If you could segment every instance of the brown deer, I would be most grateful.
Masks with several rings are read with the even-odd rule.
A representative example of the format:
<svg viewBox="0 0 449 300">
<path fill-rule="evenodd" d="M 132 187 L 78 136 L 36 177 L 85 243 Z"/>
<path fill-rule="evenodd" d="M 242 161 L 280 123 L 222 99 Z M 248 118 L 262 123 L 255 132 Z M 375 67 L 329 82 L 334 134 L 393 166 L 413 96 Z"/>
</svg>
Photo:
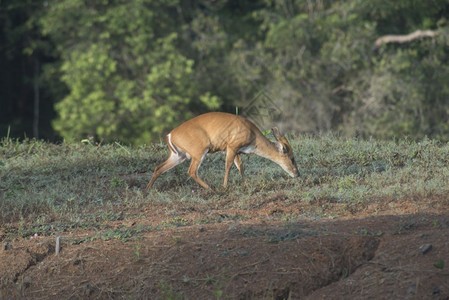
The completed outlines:
<svg viewBox="0 0 449 300">
<path fill-rule="evenodd" d="M 278 128 L 273 128 L 272 132 L 277 141 L 271 143 L 253 123 L 243 117 L 227 113 L 217 112 L 211 112 L 196 117 L 185 122 L 174 129 L 167 136 L 167 143 L 170 153 L 167 160 L 157 166 L 147 186 L 146 191 L 150 189 L 155 181 L 160 175 L 188 159 L 191 161 L 188 173 L 196 182 L 206 189 L 211 188 L 198 175 L 198 170 L 206 154 L 221 151 L 226 151 L 225 175 L 223 186 L 226 187 L 233 161 L 245 181 L 241 153 L 253 153 L 268 159 L 278 164 L 292 177 L 297 177 L 299 174 L 291 146 L 286 138 L 280 134 Z"/>
</svg>

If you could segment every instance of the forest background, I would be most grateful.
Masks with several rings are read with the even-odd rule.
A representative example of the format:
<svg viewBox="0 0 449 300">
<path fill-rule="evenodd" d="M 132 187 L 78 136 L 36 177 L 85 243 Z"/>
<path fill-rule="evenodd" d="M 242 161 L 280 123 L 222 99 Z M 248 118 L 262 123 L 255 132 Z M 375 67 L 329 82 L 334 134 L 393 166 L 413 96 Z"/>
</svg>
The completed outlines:
<svg viewBox="0 0 449 300">
<path fill-rule="evenodd" d="M 445 141 L 449 140 L 449 2 L 445 0 L 264 0 L 249 1 L 213 0 L 196 1 L 166 0 L 0 0 L 0 135 L 17 138 L 32 137 L 53 141 L 92 138 L 102 142 L 118 141 L 129 144 L 142 144 L 157 140 L 175 126 L 193 116 L 209 111 L 226 111 L 256 118 L 265 116 L 288 132 L 312 133 L 333 131 L 343 135 L 386 139 L 407 136 L 418 139 L 427 136 Z"/>
</svg>

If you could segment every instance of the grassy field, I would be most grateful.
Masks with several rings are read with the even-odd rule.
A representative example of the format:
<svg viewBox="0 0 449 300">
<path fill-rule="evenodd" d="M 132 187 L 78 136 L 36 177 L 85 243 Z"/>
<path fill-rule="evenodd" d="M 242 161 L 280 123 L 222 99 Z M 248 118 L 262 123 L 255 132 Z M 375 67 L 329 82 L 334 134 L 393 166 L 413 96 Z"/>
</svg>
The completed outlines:
<svg viewBox="0 0 449 300">
<path fill-rule="evenodd" d="M 244 185 L 234 166 L 231 172 L 231 184 L 226 190 L 221 187 L 224 174 L 224 154 L 213 154 L 208 156 L 200 169 L 200 176 L 214 187 L 215 192 L 203 191 L 186 173 L 188 166 L 187 162 L 164 174 L 156 182 L 155 187 L 149 194 L 144 193 L 144 188 L 155 166 L 167 157 L 166 145 L 158 144 L 133 148 L 115 144 L 98 146 L 88 143 L 54 145 L 38 141 L 19 142 L 5 139 L 0 144 L 0 203 L 1 207 L 0 224 L 19 222 L 35 227 L 52 223 L 72 229 L 101 225 L 101 221 L 124 217 L 140 208 L 156 203 L 204 203 L 217 201 L 225 195 L 229 199 L 236 199 L 226 205 L 243 209 L 251 209 L 244 204 L 251 198 L 263 198 L 281 192 L 292 201 L 315 203 L 339 203 L 348 208 L 357 211 L 374 202 L 412 197 L 428 198 L 433 195 L 443 195 L 449 192 L 449 145 L 430 140 L 416 142 L 407 140 L 387 141 L 344 139 L 329 135 L 318 137 L 301 136 L 291 140 L 301 175 L 300 179 L 290 179 L 276 164 L 253 155 L 244 157 L 245 172 L 249 180 Z M 309 212 L 309 217 L 321 218 L 326 216 L 316 212 Z M 51 230 L 65 230 L 55 225 Z M 278 216 L 282 218 L 291 218 L 296 216 Z M 121 208 L 118 216 L 116 207 Z"/>
<path fill-rule="evenodd" d="M 168 152 L 164 143 L 138 147 L 129 147 L 118 144 L 98 145 L 91 142 L 52 144 L 34 140 L 18 141 L 3 139 L 0 143 L 0 240 L 4 243 L 37 237 L 65 236 L 66 246 L 98 241 L 132 241 L 134 257 L 139 258 L 140 240 L 144 235 L 193 226 L 200 228 L 233 222 L 260 224 L 267 222 L 286 225 L 305 221 L 344 220 L 352 216 L 378 215 L 393 208 L 406 198 L 412 206 L 421 207 L 430 199 L 446 199 L 449 192 L 449 144 L 427 139 L 417 142 L 406 139 L 394 141 L 362 140 L 341 138 L 331 135 L 317 136 L 290 137 L 301 176 L 295 179 L 289 178 L 277 164 L 256 156 L 246 156 L 243 160 L 248 181 L 243 184 L 237 170 L 233 167 L 228 188 L 222 188 L 224 172 L 224 156 L 221 152 L 207 156 L 198 174 L 214 189 L 209 191 L 201 189 L 187 174 L 188 162 L 162 175 L 148 194 L 144 189 L 156 165 L 165 160 Z M 245 238 L 262 235 L 265 241 L 288 241 L 296 239 L 303 231 L 298 230 L 281 233 L 261 230 L 239 231 Z M 408 224 L 396 225 L 397 231 L 406 230 Z M 175 234 L 170 240 L 176 244 L 181 237 Z M 8 286 L 8 279 L 2 279 L 3 285 Z M 362 234 L 370 233 L 365 228 Z M 431 222 L 439 222 L 437 218 Z"/>
</svg>

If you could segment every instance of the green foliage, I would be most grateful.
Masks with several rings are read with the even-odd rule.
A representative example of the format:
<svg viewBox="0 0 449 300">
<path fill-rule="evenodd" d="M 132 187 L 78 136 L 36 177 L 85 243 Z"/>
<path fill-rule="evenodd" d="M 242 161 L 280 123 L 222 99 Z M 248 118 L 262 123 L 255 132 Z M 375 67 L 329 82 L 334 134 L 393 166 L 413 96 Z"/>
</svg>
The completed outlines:
<svg viewBox="0 0 449 300">
<path fill-rule="evenodd" d="M 449 28 L 443 12 L 449 8 L 446 1 L 349 1 L 294 1 L 288 5 L 281 1 L 267 1 L 267 6 L 255 14 L 262 22 L 261 27 L 266 33 L 262 50 L 249 51 L 241 64 L 248 65 L 254 53 L 261 53 L 259 58 L 262 62 L 249 69 L 248 73 L 260 74 L 260 65 L 264 66 L 264 74 L 250 80 L 266 88 L 270 95 L 275 95 L 275 102 L 283 111 L 284 127 L 292 130 L 317 131 L 340 130 L 349 135 L 373 136 L 387 138 L 408 135 L 421 138 L 426 135 L 444 138 L 448 136 L 447 88 L 449 77 L 447 65 L 449 54 L 447 45 Z M 432 29 L 438 33 L 435 39 L 419 39 L 403 44 L 389 44 L 373 50 L 374 42 L 378 37 L 388 34 L 408 34 L 418 29 Z"/>
<path fill-rule="evenodd" d="M 434 263 L 434 267 L 440 269 L 444 269 L 445 263 L 445 261 L 444 260 L 440 260 Z"/>
<path fill-rule="evenodd" d="M 43 32 L 51 37 L 59 47 L 62 59 L 61 70 L 63 74 L 62 79 L 71 92 L 55 106 L 58 116 L 54 123 L 54 128 L 65 138 L 70 140 L 90 136 L 106 141 L 119 140 L 128 143 L 142 144 L 154 139 L 183 120 L 191 116 L 190 107 L 200 103 L 208 109 L 216 109 L 220 104 L 220 100 L 210 93 L 198 94 L 193 79 L 193 61 L 185 57 L 176 46 L 179 39 L 176 31 L 176 22 L 172 21 L 172 11 L 178 3 L 174 1 L 161 2 L 139 1 L 128 2 L 116 1 L 97 2 L 94 4 L 71 0 L 50 2 L 48 12 L 42 20 Z"/>
<path fill-rule="evenodd" d="M 394 51 L 383 49 L 384 55 L 378 59 L 366 96 L 371 98 L 361 108 L 359 117 L 364 118 L 362 130 L 368 135 L 379 136 L 388 138 L 396 136 L 400 133 L 421 138 L 425 136 L 433 136 L 445 140 L 449 129 L 449 124 L 447 120 L 448 112 L 446 108 L 448 104 L 447 100 L 449 96 L 449 69 L 446 63 L 449 52 L 442 47 L 438 47 L 431 41 L 422 41 L 420 47 L 401 49 Z M 439 37 L 436 42 L 447 47 L 449 41 L 443 37 Z"/>
<path fill-rule="evenodd" d="M 0 5 L 0 136 L 4 136 L 9 133 L 11 137 L 33 136 L 48 139 L 53 137 L 50 121 L 53 109 L 53 97 L 57 90 L 48 89 L 44 91 L 39 88 L 45 85 L 41 70 L 45 68 L 45 63 L 54 58 L 54 46 L 46 39 L 42 37 L 39 22 L 44 13 L 45 0 L 25 0 L 21 1 L 3 0 Z M 34 116 L 38 111 L 41 116 L 40 120 L 35 120 Z M 40 102 L 37 112 L 35 101 Z"/>
<path fill-rule="evenodd" d="M 286 131 L 305 132 L 339 131 L 347 136 L 394 138 L 406 135 L 420 140 L 426 136 L 449 141 L 449 39 L 448 2 L 444 0 L 421 1 L 359 0 L 338 1 L 282 0 L 188 2 L 176 0 L 160 1 L 146 0 L 124 1 L 116 0 L 94 1 L 68 0 L 28 1 L 20 4 L 7 0 L 0 8 L 0 40 L 7 43 L 0 50 L 2 99 L 7 99 L 0 126 L 4 133 L 11 124 L 13 136 L 17 136 L 18 128 L 24 128 L 33 106 L 31 99 L 40 93 L 46 108 L 44 117 L 65 140 L 79 140 L 88 138 L 108 142 L 118 140 L 127 144 L 140 144 L 159 139 L 166 132 L 192 116 L 212 110 L 238 111 L 242 115 L 276 124 Z M 418 38 L 402 43 L 397 42 L 375 45 L 377 39 L 386 35 L 407 35 L 418 30 L 431 30 L 435 36 Z M 30 61 L 42 62 L 41 70 L 20 75 L 14 72 L 21 68 L 33 70 Z M 10 78 L 20 79 L 19 88 L 10 83 Z M 15 123 L 11 118 L 15 111 L 21 112 Z M 57 117 L 47 110 L 54 105 Z M 27 93 L 20 94 L 21 86 L 27 86 Z"/>
</svg>

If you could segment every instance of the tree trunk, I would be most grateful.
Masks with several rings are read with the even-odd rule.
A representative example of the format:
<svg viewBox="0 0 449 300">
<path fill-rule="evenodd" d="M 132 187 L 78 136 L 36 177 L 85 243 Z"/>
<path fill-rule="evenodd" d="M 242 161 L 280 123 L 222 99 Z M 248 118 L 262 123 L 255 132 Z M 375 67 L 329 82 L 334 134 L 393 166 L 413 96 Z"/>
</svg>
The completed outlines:
<svg viewBox="0 0 449 300">
<path fill-rule="evenodd" d="M 38 139 L 39 137 L 39 104 L 40 100 L 39 89 L 39 75 L 40 63 L 38 59 L 36 57 L 34 65 L 34 98 L 33 127 L 33 134 L 34 138 Z"/>
</svg>

